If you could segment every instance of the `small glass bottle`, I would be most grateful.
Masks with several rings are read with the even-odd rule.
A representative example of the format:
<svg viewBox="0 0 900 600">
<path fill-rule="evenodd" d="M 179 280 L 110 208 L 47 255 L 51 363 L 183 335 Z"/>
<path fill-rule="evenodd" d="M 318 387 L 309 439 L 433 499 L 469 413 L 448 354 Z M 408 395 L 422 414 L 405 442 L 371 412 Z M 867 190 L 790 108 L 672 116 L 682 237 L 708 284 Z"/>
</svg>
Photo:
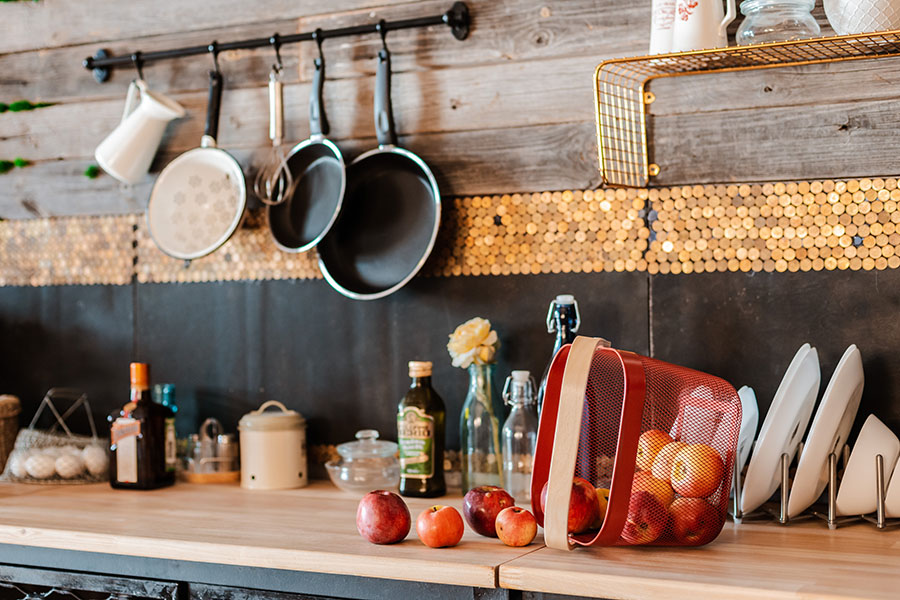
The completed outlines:
<svg viewBox="0 0 900 600">
<path fill-rule="evenodd" d="M 490 485 L 503 487 L 500 433 L 503 415 L 503 405 L 493 383 L 494 364 L 481 364 L 474 362 L 467 367 L 470 379 L 466 398 L 463 405 L 460 418 L 460 451 L 463 492 L 479 486 Z"/>
<path fill-rule="evenodd" d="M 155 384 L 153 387 L 153 400 L 158 403 L 168 407 L 172 410 L 173 413 L 177 413 L 176 394 L 176 389 L 175 384 L 167 383 L 163 384 Z"/>
<path fill-rule="evenodd" d="M 145 363 L 130 363 L 131 390 L 129 402 L 109 416 L 111 438 L 110 453 L 110 483 L 113 488 L 132 489 L 153 489 L 175 484 L 176 447 L 174 414 L 170 408 L 152 401 L 149 382 L 149 366 Z"/>
<path fill-rule="evenodd" d="M 537 435 L 538 422 L 534 394 L 534 382 L 528 371 L 518 370 L 511 373 L 504 386 L 503 398 L 506 404 L 511 405 L 511 411 L 503 427 L 501 437 L 504 479 L 507 490 L 519 504 L 531 501 L 531 481 L 532 467 Z"/>
<path fill-rule="evenodd" d="M 444 475 L 445 422 L 446 414 L 444 402 L 431 386 L 432 362 L 410 361 L 408 365 L 411 385 L 398 407 L 397 420 L 400 463 L 400 480 L 399 491 L 401 495 L 413 497 L 433 497 L 445 495 L 446 490 Z"/>
<path fill-rule="evenodd" d="M 550 304 L 546 321 L 548 333 L 556 333 L 554 348 L 543 374 L 538 392 L 537 403 L 538 416 L 541 413 L 550 367 L 555 356 L 562 346 L 573 342 L 580 325 L 580 316 L 577 302 L 573 295 L 566 294 L 557 296 Z"/>
</svg>

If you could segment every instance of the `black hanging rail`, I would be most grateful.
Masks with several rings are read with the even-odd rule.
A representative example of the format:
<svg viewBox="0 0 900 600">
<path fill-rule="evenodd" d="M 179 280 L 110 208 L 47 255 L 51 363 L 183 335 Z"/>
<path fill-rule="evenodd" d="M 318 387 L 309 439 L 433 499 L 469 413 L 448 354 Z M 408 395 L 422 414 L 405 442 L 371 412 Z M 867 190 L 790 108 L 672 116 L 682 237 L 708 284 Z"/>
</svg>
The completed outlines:
<svg viewBox="0 0 900 600">
<path fill-rule="evenodd" d="M 221 43 L 215 41 L 210 44 L 143 53 L 139 51 L 128 55 L 112 56 L 105 50 L 101 49 L 92 57 L 87 58 L 82 62 L 85 68 L 93 71 L 95 79 L 101 83 L 107 81 L 110 75 L 110 69 L 115 67 L 132 66 L 139 70 L 143 64 L 149 62 L 224 51 L 268 47 L 307 41 L 321 41 L 325 39 L 425 27 L 436 25 L 448 25 L 455 39 L 464 40 L 468 36 L 470 23 L 468 7 L 464 2 L 455 2 L 449 10 L 441 15 L 393 21 L 385 21 L 356 26 L 285 35 L 276 34 L 266 38 L 259 38 Z"/>
</svg>

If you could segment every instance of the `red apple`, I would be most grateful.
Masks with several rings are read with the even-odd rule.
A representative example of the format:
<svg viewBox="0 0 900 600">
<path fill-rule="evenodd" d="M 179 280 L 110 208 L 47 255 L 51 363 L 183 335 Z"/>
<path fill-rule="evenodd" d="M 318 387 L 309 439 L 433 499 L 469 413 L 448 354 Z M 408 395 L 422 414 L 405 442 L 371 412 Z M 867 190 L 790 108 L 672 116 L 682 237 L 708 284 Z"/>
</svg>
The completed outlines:
<svg viewBox="0 0 900 600">
<path fill-rule="evenodd" d="M 567 533 L 582 533 L 591 527 L 597 519 L 598 511 L 598 503 L 595 488 L 583 478 L 575 477 L 573 481 L 568 512 Z M 549 481 L 543 485 L 540 501 L 542 511 L 546 513 L 546 501 Z"/>
<path fill-rule="evenodd" d="M 601 527 L 607 511 L 610 490 L 606 488 L 595 488 L 598 504 L 598 513 L 594 522 L 591 526 L 591 529 L 598 529 Z"/>
<path fill-rule="evenodd" d="M 503 509 L 496 517 L 496 533 L 500 540 L 507 546 L 520 547 L 529 545 L 535 537 L 537 532 L 537 523 L 533 515 L 528 510 L 513 506 Z"/>
<path fill-rule="evenodd" d="M 631 492 L 645 491 L 650 493 L 665 507 L 669 506 L 672 502 L 674 498 L 674 493 L 673 489 L 669 483 L 660 479 L 655 478 L 650 472 L 642 471 L 634 474 Z"/>
<path fill-rule="evenodd" d="M 707 501 L 701 498 L 677 498 L 670 507 L 671 519 L 671 529 L 677 541 L 686 545 L 702 545 L 708 543 L 717 537 L 724 523 L 724 516 L 721 511 Z"/>
<path fill-rule="evenodd" d="M 506 508 L 514 506 L 515 502 L 512 496 L 500 487 L 494 486 L 479 486 L 468 491 L 464 497 L 463 512 L 466 521 L 475 532 L 488 537 L 497 537 L 495 522 L 500 512 Z"/>
<path fill-rule="evenodd" d="M 665 446 L 673 441 L 667 433 L 654 429 L 642 433 L 638 441 L 636 464 L 637 469 L 650 471 L 655 459 L 658 454 Z"/>
<path fill-rule="evenodd" d="M 438 505 L 434 505 L 423 511 L 418 517 L 416 523 L 416 531 L 419 538 L 425 545 L 434 548 L 454 546 L 460 542 L 464 532 L 463 520 L 458 511 L 453 507 Z"/>
<path fill-rule="evenodd" d="M 659 479 L 667 482 L 671 482 L 672 463 L 676 454 L 682 449 L 688 445 L 684 442 L 680 441 L 676 441 L 668 444 L 658 453 L 654 461 L 651 471 L 653 476 Z"/>
<path fill-rule="evenodd" d="M 621 536 L 624 540 L 632 544 L 647 544 L 656 540 L 662 533 L 668 521 L 669 517 L 665 507 L 650 492 L 640 491 L 631 494 L 629 506 L 629 510 Z"/>
<path fill-rule="evenodd" d="M 404 501 L 396 494 L 390 491 L 378 490 L 366 494 L 359 502 L 356 521 L 358 531 L 362 537 L 375 544 L 389 544 L 401 541 L 408 535 L 411 525 L 410 513 Z"/>
<path fill-rule="evenodd" d="M 704 498 L 710 495 L 720 486 L 724 473 L 724 464 L 718 452 L 713 448 L 704 444 L 689 444 L 676 454 L 672 464 L 671 481 L 674 490 L 683 497 Z"/>
</svg>

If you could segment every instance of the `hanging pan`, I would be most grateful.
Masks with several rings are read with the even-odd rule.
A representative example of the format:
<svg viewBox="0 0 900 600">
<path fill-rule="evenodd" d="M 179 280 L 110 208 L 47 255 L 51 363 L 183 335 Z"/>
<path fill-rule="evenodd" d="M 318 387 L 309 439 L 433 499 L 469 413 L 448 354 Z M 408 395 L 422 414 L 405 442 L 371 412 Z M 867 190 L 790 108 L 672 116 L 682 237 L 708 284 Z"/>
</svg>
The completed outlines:
<svg viewBox="0 0 900 600">
<path fill-rule="evenodd" d="M 200 147 L 185 152 L 168 164 L 159 175 L 152 189 L 147 212 L 148 229 L 153 240 L 162 251 L 175 258 L 190 260 L 208 255 L 224 244 L 240 225 L 246 209 L 246 185 L 241 166 L 229 153 L 217 147 L 216 143 L 223 79 L 218 69 L 210 72 L 208 111 L 205 130 Z"/>
<path fill-rule="evenodd" d="M 390 56 L 384 41 L 386 31 L 383 22 L 379 26 L 384 48 L 379 50 L 374 107 L 378 147 L 363 154 L 353 161 L 347 171 L 347 188 L 343 207 L 335 224 L 317 247 L 321 272 L 332 287 L 351 299 L 370 300 L 385 297 L 401 288 L 421 269 L 432 250 L 439 228 L 441 208 L 440 193 L 432 172 L 423 160 L 411 152 L 397 146 L 390 96 Z"/>
<path fill-rule="evenodd" d="M 322 41 L 321 30 L 315 30 L 314 37 L 319 46 L 319 55 L 314 64 L 315 68 L 309 103 L 309 117 L 310 137 L 293 148 L 286 159 L 295 185 L 284 201 L 267 207 L 268 223 L 274 241 L 281 250 L 294 253 L 305 252 L 318 244 L 334 225 L 341 210 L 346 186 L 346 171 L 342 154 L 336 145 L 325 137 L 330 130 L 324 110 L 323 93 L 325 66 L 321 45 Z"/>
</svg>

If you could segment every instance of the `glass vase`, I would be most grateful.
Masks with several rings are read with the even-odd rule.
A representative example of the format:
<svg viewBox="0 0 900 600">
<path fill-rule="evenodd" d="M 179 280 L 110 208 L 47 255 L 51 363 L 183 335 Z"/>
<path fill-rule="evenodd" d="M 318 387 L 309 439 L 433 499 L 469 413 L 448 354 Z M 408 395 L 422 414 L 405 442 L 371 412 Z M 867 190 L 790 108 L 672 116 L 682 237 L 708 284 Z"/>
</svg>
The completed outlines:
<svg viewBox="0 0 900 600">
<path fill-rule="evenodd" d="M 500 397 L 493 383 L 494 364 L 482 365 L 474 363 L 468 367 L 469 379 L 468 392 L 461 412 L 460 427 L 461 462 L 463 493 L 474 487 L 485 485 L 503 486 L 500 438 L 503 409 Z"/>
</svg>

